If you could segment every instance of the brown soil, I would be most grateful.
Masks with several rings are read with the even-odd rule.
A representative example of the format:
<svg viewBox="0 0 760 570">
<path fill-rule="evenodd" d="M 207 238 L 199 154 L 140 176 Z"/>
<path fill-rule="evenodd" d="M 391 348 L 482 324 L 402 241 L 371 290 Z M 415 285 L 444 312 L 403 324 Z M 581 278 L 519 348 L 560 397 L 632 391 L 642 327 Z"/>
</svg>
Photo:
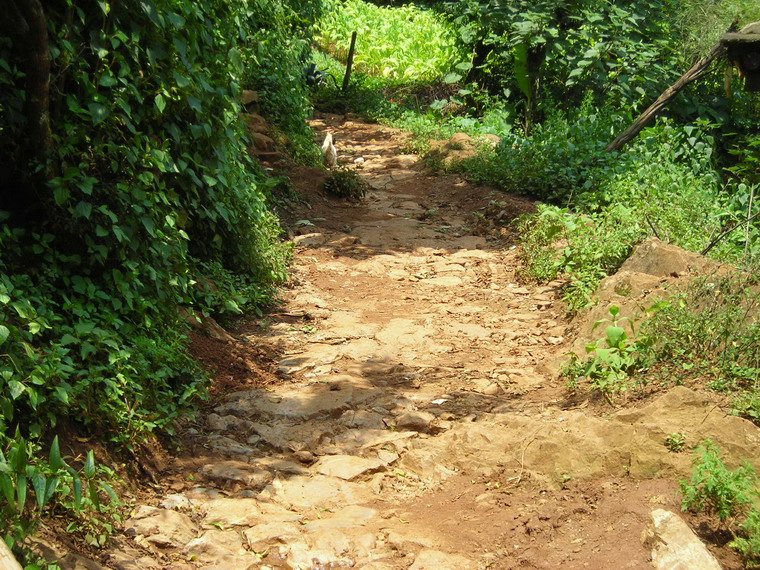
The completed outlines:
<svg viewBox="0 0 760 570">
<path fill-rule="evenodd" d="M 572 345 L 583 323 L 568 321 L 559 296 L 562 283 L 520 284 L 515 276 L 519 266 L 511 221 L 536 209 L 533 201 L 424 170 L 415 157 L 403 154 L 406 134 L 390 128 L 353 121 L 341 116 L 323 116 L 312 123 L 319 134 L 332 130 L 344 167 L 356 169 L 371 188 L 365 201 L 355 205 L 326 195 L 319 189 L 328 174 L 324 169 L 298 167 L 289 172 L 304 202 L 283 221 L 298 245 L 291 283 L 282 293 L 282 308 L 266 317 L 245 319 L 231 332 L 231 341 L 193 333 L 191 352 L 215 374 L 212 403 L 196 423 L 183 426 L 184 451 L 165 465 L 143 503 L 158 505 L 171 495 L 205 496 L 185 512 L 201 537 L 238 541 L 245 535 L 249 544 L 239 551 L 175 544 L 173 537 L 152 541 L 141 524 L 126 522 L 124 534 L 101 560 L 111 568 L 434 568 L 421 562 L 430 548 L 451 558 L 442 568 L 649 568 L 652 554 L 640 541 L 654 508 L 679 512 L 678 479 L 688 475 L 690 456 L 664 450 L 663 435 L 680 429 L 689 434 L 690 447 L 706 435 L 732 443 L 731 461 L 756 457 L 757 432 L 684 389 L 624 410 L 586 393 L 570 394 L 556 375 L 556 362 Z M 250 538 L 266 524 L 213 522 L 207 511 L 219 496 L 285 509 L 297 521 L 265 545 Z M 208 467 L 230 461 L 270 469 L 275 480 L 254 492 L 229 477 L 223 485 L 208 476 Z M 726 568 L 740 568 L 740 560 L 705 518 L 685 516 Z M 353 479 L 340 480 L 320 467 L 327 460 L 342 456 L 385 464 Z M 363 522 L 341 527 L 339 516 L 357 505 L 373 510 Z M 323 536 L 311 526 L 334 524 Z"/>
</svg>

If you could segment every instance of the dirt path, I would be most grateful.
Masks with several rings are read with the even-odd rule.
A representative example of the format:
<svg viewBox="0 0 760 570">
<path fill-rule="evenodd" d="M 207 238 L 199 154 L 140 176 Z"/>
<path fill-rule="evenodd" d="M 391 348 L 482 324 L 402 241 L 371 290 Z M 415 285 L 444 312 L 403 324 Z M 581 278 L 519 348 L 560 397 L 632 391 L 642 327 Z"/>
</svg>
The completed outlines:
<svg viewBox="0 0 760 570">
<path fill-rule="evenodd" d="M 533 209 L 532 202 L 464 183 L 455 176 L 430 176 L 413 156 L 402 153 L 403 135 L 390 129 L 329 117 L 314 122 L 316 130 L 333 129 L 342 157 L 365 159 L 360 172 L 372 188 L 364 202 L 356 205 L 325 197 L 315 189 L 323 173 L 316 169 L 300 169 L 294 182 L 310 201 L 292 220 L 298 246 L 292 287 L 284 292 L 285 305 L 278 314 L 247 324 L 235 345 L 206 343 L 199 351 L 218 364 L 224 393 L 199 429 L 188 430 L 195 446 L 191 457 L 180 458 L 165 473 L 169 490 L 136 508 L 118 548 L 108 553 L 107 565 L 120 568 L 336 568 L 462 570 L 469 568 L 649 568 L 650 553 L 639 539 L 654 507 L 679 511 L 675 477 L 688 471 L 689 455 L 671 453 L 662 445 L 666 433 L 685 430 L 694 436 L 719 430 L 732 441 L 758 442 L 742 420 L 729 418 L 687 389 L 673 391 L 639 409 L 598 415 L 587 400 L 570 399 L 547 365 L 573 341 L 555 287 L 518 285 L 516 250 L 478 234 L 490 229 L 483 212 L 510 218 Z M 279 376 L 263 374 L 272 384 L 248 389 L 246 383 L 263 376 L 250 355 L 275 354 Z"/>
</svg>

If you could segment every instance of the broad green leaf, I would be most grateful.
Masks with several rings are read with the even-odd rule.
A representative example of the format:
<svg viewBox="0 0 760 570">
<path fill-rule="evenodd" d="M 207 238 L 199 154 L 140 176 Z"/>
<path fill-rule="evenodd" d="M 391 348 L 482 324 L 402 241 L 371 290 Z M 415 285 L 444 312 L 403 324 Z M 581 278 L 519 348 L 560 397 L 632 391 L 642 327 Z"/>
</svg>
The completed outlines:
<svg viewBox="0 0 760 570">
<path fill-rule="evenodd" d="M 516 45 L 514 49 L 513 56 L 514 60 L 513 65 L 513 73 L 517 84 L 521 91 L 530 102 L 533 96 L 531 79 L 528 64 L 529 50 L 528 41 L 523 41 Z"/>
<path fill-rule="evenodd" d="M 8 383 L 8 387 L 11 398 L 15 400 L 26 390 L 26 386 L 20 382 L 16 380 L 10 380 Z"/>
<path fill-rule="evenodd" d="M 8 398 L 0 398 L 0 413 L 7 422 L 12 422 L 14 415 L 14 408 L 12 400 Z"/>
<path fill-rule="evenodd" d="M 92 204 L 84 201 L 80 201 L 73 210 L 79 216 L 88 219 L 90 218 L 92 211 Z"/>
<path fill-rule="evenodd" d="M 159 112 L 159 113 L 163 113 L 164 110 L 166 106 L 166 101 L 163 95 L 159 93 L 154 99 L 154 101 L 155 105 Z"/>
<path fill-rule="evenodd" d="M 621 343 L 626 339 L 626 335 L 625 331 L 622 327 L 612 326 L 607 326 L 606 331 L 607 342 L 610 347 L 620 347 Z"/>
<path fill-rule="evenodd" d="M 118 82 L 117 78 L 109 74 L 105 74 L 100 77 L 99 85 L 105 87 L 111 87 L 117 84 Z"/>
<path fill-rule="evenodd" d="M 238 73 L 242 73 L 244 71 L 244 67 L 241 55 L 238 49 L 233 47 L 229 50 L 228 55 L 230 61 L 234 68 Z"/>
<path fill-rule="evenodd" d="M 105 105 L 98 103 L 91 103 L 87 105 L 93 125 L 97 125 L 101 123 L 108 118 L 110 114 L 110 110 Z"/>
<path fill-rule="evenodd" d="M 32 483 L 34 490 L 38 508 L 41 510 L 45 505 L 45 501 L 47 482 L 47 478 L 42 474 L 37 472 L 32 475 Z"/>
<path fill-rule="evenodd" d="M 442 81 L 445 83 L 451 84 L 456 83 L 461 80 L 463 76 L 460 74 L 454 72 L 450 72 L 443 77 Z"/>
<path fill-rule="evenodd" d="M 5 326 L 4 325 L 0 325 L 0 345 L 2 345 L 8 338 L 10 334 L 10 330 Z"/>
<path fill-rule="evenodd" d="M 48 504 L 57 490 L 60 480 L 59 476 L 53 476 L 48 479 L 45 491 L 45 499 L 44 503 Z"/>
<path fill-rule="evenodd" d="M 66 333 L 61 337 L 60 344 L 63 346 L 67 346 L 71 344 L 76 343 L 77 341 L 76 337 L 75 337 L 70 334 Z"/>
</svg>

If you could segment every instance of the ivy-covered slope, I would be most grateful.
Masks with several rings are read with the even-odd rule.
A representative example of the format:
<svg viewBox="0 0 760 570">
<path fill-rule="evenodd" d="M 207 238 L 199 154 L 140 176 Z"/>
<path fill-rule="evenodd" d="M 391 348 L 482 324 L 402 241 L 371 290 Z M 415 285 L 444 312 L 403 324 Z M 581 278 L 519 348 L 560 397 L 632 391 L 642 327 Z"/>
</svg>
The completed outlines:
<svg viewBox="0 0 760 570">
<path fill-rule="evenodd" d="M 10 17 L 0 23 L 0 378 L 0 451 L 15 433 L 29 439 L 53 431 L 62 416 L 104 431 L 114 440 L 124 441 L 156 427 L 165 427 L 204 390 L 205 378 L 185 352 L 187 326 L 180 317 L 181 305 L 212 312 L 234 311 L 267 303 L 273 285 L 285 279 L 288 247 L 278 242 L 279 226 L 267 207 L 262 173 L 248 157 L 238 101 L 242 87 L 259 89 L 274 120 L 291 140 L 305 140 L 308 105 L 301 76 L 310 20 L 319 10 L 320 0 L 204 0 L 192 3 L 177 0 L 71 1 L 8 0 Z"/>
</svg>

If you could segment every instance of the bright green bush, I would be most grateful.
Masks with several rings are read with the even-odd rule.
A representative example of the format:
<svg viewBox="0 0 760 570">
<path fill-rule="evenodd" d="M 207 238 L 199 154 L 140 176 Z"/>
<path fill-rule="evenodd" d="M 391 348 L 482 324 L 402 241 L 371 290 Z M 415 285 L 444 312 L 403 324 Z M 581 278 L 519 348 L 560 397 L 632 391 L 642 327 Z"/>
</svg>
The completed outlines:
<svg viewBox="0 0 760 570">
<path fill-rule="evenodd" d="M 735 537 L 730 545 L 738 550 L 744 558 L 747 567 L 755 568 L 760 561 L 760 482 L 751 464 L 746 463 L 734 470 L 728 469 L 721 458 L 720 449 L 709 439 L 695 451 L 694 466 L 691 481 L 681 481 L 680 488 L 683 497 L 682 506 L 683 510 L 692 510 L 698 513 L 703 512 L 716 515 L 721 523 L 725 524 Z M 745 519 L 738 524 L 739 534 L 734 530 L 734 526 L 740 519 Z"/>
<path fill-rule="evenodd" d="M 438 80 L 464 57 L 454 30 L 445 18 L 429 10 L 420 9 L 410 4 L 395 8 L 380 7 L 362 0 L 344 0 L 327 2 L 325 12 L 318 24 L 318 42 L 322 49 L 344 62 L 347 58 L 352 32 L 358 31 L 354 63 L 356 70 L 387 78 L 402 78 L 409 81 Z"/>
<path fill-rule="evenodd" d="M 601 279 L 615 271 L 627 258 L 635 245 L 646 235 L 646 231 L 630 209 L 620 205 L 592 214 L 579 214 L 554 206 L 540 205 L 538 213 L 523 220 L 521 227 L 522 239 L 521 258 L 523 262 L 522 277 L 531 281 L 547 282 L 561 276 L 569 279 L 564 291 L 564 296 L 569 311 L 574 312 L 588 305 Z"/>
</svg>

